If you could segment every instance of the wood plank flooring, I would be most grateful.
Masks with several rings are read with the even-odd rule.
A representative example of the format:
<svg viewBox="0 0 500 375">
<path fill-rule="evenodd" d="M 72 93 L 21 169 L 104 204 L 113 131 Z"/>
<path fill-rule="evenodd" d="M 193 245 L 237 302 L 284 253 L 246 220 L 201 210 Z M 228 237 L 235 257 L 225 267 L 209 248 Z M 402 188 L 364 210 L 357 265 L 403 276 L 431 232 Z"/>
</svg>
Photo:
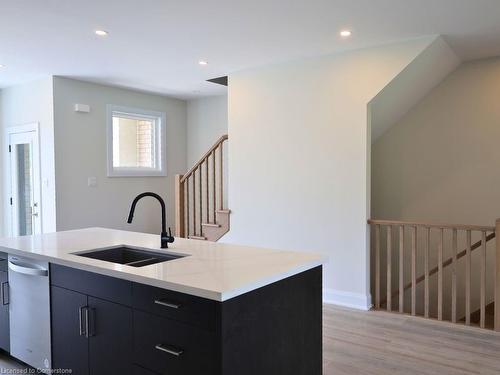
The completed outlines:
<svg viewBox="0 0 500 375">
<path fill-rule="evenodd" d="M 432 321 L 426 319 L 377 311 L 364 312 L 328 305 L 324 305 L 324 375 L 355 375 L 422 374 L 426 375 L 471 374 L 500 374 L 500 334 L 488 330 Z M 0 373 L 6 373 L 4 369 L 22 369 L 21 365 L 0 353 Z"/>
<path fill-rule="evenodd" d="M 324 305 L 324 375 L 365 374 L 437 374 L 441 375 L 452 374 L 500 374 L 500 334 L 487 330 L 403 315 L 378 311 L 364 312 Z"/>
</svg>

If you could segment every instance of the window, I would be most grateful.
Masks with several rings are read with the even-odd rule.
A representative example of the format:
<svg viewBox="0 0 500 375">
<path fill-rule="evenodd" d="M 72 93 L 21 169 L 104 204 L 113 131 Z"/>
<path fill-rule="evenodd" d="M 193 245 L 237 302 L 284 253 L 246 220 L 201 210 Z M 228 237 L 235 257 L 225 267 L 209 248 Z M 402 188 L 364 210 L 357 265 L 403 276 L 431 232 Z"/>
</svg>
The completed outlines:
<svg viewBox="0 0 500 375">
<path fill-rule="evenodd" d="M 108 105 L 107 115 L 108 149 L 108 177 L 133 176 L 166 176 L 165 146 L 166 142 L 165 133 L 165 113 Z"/>
</svg>

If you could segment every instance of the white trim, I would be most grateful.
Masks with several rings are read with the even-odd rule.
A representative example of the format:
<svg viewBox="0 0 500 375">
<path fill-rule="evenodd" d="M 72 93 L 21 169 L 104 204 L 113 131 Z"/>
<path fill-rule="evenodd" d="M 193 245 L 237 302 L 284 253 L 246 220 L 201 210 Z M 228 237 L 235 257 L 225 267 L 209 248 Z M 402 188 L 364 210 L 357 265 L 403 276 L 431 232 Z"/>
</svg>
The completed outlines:
<svg viewBox="0 0 500 375">
<path fill-rule="evenodd" d="M 33 131 L 39 133 L 39 123 L 37 122 L 33 122 L 35 123 L 31 123 L 23 125 L 8 127 L 5 130 L 5 135 L 9 135 L 14 134 L 29 132 Z"/>
<path fill-rule="evenodd" d="M 332 304 L 352 308 L 360 310 L 366 311 L 370 310 L 372 306 L 371 301 L 371 296 L 369 293 L 368 295 L 357 293 L 348 292 L 331 289 L 323 289 L 323 302 L 327 304 Z"/>
<path fill-rule="evenodd" d="M 162 112 L 134 108 L 108 104 L 107 107 L 106 119 L 107 127 L 107 176 L 110 177 L 162 177 L 167 176 L 166 159 L 166 114 Z M 138 115 L 142 117 L 148 117 L 155 121 L 155 145 L 154 150 L 160 150 L 159 154 L 155 151 L 155 168 L 117 168 L 113 167 L 113 129 L 112 114 L 118 112 L 129 118 L 138 118 Z"/>
</svg>

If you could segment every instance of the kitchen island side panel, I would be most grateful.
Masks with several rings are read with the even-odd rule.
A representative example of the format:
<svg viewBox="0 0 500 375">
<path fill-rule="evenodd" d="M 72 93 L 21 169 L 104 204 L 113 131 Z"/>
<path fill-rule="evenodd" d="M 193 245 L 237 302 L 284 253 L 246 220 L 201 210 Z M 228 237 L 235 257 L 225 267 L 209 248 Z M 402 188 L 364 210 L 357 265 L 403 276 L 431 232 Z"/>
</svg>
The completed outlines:
<svg viewBox="0 0 500 375">
<path fill-rule="evenodd" d="M 221 303 L 220 308 L 221 312 L 220 319 L 221 375 L 322 375 L 322 267 L 320 266 Z"/>
</svg>

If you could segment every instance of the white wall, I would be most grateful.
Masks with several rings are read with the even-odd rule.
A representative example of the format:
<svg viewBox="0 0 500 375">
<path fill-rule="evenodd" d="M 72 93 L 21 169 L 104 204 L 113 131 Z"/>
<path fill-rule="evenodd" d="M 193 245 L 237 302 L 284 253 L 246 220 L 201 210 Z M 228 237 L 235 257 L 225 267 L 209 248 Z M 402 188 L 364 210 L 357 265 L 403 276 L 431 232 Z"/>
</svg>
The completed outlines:
<svg viewBox="0 0 500 375">
<path fill-rule="evenodd" d="M 145 191 L 152 191 L 160 194 L 166 201 L 168 208 L 168 224 L 174 229 L 175 222 L 174 209 L 174 175 L 186 171 L 186 101 L 123 89 L 57 77 L 54 80 L 55 121 L 57 196 L 57 230 L 62 230 L 94 226 L 159 233 L 160 229 L 160 208 L 159 203 L 148 197 L 139 203 L 133 225 L 125 224 L 132 199 L 138 194 Z M 167 177 L 146 177 L 110 178 L 106 177 L 106 104 L 112 104 L 165 112 L 167 121 Z M 74 103 L 90 104 L 91 112 L 87 114 L 73 112 Z M 87 187 L 88 177 L 97 177 L 97 187 Z"/>
<path fill-rule="evenodd" d="M 52 232 L 56 230 L 55 188 L 54 149 L 54 122 L 53 99 L 53 90 L 52 77 L 22 85 L 3 89 L 0 96 L 1 107 L 0 120 L 2 137 L 5 128 L 38 122 L 40 129 L 41 176 L 42 182 L 42 204 L 41 208 L 43 220 L 43 232 Z M 5 150 L 1 149 L 3 171 L 2 175 L 3 181 L 3 192 L 9 191 L 10 180 L 5 171 L 9 159 Z M 2 205 L 0 209 L 3 214 L 4 228 L 10 227 L 10 211 L 5 201 L 5 194 L 2 193 Z M 3 139 L 0 147 L 3 148 Z"/>
<path fill-rule="evenodd" d="M 274 248 L 295 249 L 325 253 L 329 258 L 329 263 L 325 266 L 324 281 L 326 301 L 367 309 L 370 303 L 369 282 L 369 257 L 366 221 L 369 213 L 369 164 L 370 130 L 367 125 L 367 105 L 380 91 L 436 38 L 423 38 L 400 44 L 389 45 L 310 60 L 272 66 L 231 74 L 229 89 L 229 207 L 231 211 L 231 230 L 225 238 L 225 242 L 234 242 Z"/>
<path fill-rule="evenodd" d="M 370 117 L 372 132 L 372 143 L 377 140 L 380 136 L 398 121 L 415 105 L 425 96 L 460 64 L 460 60 L 455 53 L 440 36 L 415 59 L 370 102 Z"/>
<path fill-rule="evenodd" d="M 500 138 L 500 107 L 498 103 L 500 83 L 500 57 L 463 64 L 449 76 L 372 146 L 373 156 L 373 174 L 372 209 L 374 218 L 459 222 L 470 224 L 493 225 L 496 218 L 500 218 L 500 201 L 499 197 L 500 175 L 498 164 L 500 153 L 498 142 Z"/>
<path fill-rule="evenodd" d="M 187 105 L 187 164 L 188 168 L 192 167 L 215 142 L 222 135 L 227 134 L 228 128 L 228 100 L 227 95 L 223 95 L 190 100 Z"/>
<path fill-rule="evenodd" d="M 5 174 L 3 171 L 5 170 L 4 165 L 3 157 L 4 153 L 3 144 L 4 146 L 4 131 L 2 107 L 3 105 L 3 92 L 4 91 L 0 90 L 0 164 L 2 167 L 2 171 L 0 174 L 0 237 L 4 236 L 5 222 L 4 224 L 5 208 L 5 199 L 4 188 Z"/>
</svg>

